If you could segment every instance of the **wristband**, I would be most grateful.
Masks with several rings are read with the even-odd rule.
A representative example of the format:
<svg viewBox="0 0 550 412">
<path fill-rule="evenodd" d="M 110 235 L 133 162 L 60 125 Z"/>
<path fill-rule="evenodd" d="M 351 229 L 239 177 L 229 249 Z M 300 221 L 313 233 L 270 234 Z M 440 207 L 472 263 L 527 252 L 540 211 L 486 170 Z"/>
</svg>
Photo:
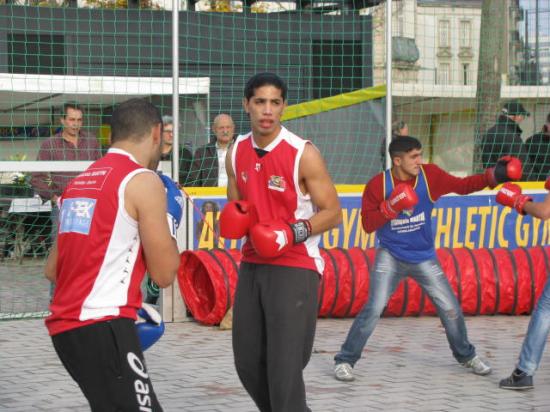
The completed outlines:
<svg viewBox="0 0 550 412">
<path fill-rule="evenodd" d="M 300 243 L 305 241 L 311 234 L 312 229 L 311 224 L 309 220 L 300 220 L 293 224 L 289 224 L 293 232 L 294 239 L 294 243 Z"/>
</svg>

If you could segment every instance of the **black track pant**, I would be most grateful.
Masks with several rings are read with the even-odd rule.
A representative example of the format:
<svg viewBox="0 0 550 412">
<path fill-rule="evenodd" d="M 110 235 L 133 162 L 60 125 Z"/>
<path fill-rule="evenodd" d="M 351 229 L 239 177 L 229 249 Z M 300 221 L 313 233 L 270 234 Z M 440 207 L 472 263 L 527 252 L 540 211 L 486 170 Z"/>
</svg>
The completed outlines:
<svg viewBox="0 0 550 412">
<path fill-rule="evenodd" d="M 162 411 L 155 394 L 147 372 L 143 355 L 133 320 L 129 319 L 116 319 L 82 327 L 58 334 L 52 337 L 53 344 L 60 359 L 70 375 L 77 382 L 94 412 L 142 411 L 153 412 Z"/>
<path fill-rule="evenodd" d="M 235 295 L 233 318 L 233 347 L 236 369 L 242 384 L 262 412 L 300 412 L 309 411 L 306 401 L 303 371 L 310 359 L 314 339 L 317 315 L 319 275 L 313 271 L 299 268 L 243 263 L 240 267 L 237 287 Z"/>
</svg>

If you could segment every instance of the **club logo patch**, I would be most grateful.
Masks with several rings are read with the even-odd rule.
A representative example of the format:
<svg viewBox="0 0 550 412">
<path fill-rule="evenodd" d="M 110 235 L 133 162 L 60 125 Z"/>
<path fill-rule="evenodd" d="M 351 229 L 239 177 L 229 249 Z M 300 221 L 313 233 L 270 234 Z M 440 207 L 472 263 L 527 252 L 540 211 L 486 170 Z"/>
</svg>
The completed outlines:
<svg viewBox="0 0 550 412">
<path fill-rule="evenodd" d="M 268 184 L 268 189 L 284 192 L 286 189 L 286 182 L 284 178 L 284 177 L 272 175 L 269 179 Z"/>
<path fill-rule="evenodd" d="M 73 232 L 87 235 L 89 234 L 97 199 L 83 198 L 69 198 L 63 200 L 63 201 L 60 213 L 60 224 L 59 233 L 64 233 Z"/>
</svg>

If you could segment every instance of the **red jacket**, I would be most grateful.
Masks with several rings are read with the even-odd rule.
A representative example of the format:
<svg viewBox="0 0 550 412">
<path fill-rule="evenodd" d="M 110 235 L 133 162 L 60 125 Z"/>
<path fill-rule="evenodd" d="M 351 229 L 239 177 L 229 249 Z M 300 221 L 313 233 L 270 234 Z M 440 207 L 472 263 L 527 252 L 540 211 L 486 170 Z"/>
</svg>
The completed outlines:
<svg viewBox="0 0 550 412">
<path fill-rule="evenodd" d="M 442 196 L 449 193 L 456 193 L 462 195 L 472 193 L 480 190 L 489 185 L 484 174 L 479 174 L 462 178 L 456 177 L 448 173 L 434 164 L 424 164 L 423 166 L 428 184 L 430 196 L 434 202 Z M 379 207 L 384 199 L 383 172 L 374 176 L 367 184 L 363 192 L 361 213 L 363 229 L 368 233 L 373 232 L 382 226 L 388 221 L 380 211 Z M 395 184 L 401 183 L 405 183 L 412 186 L 415 182 L 415 178 L 405 181 L 398 180 L 393 174 Z"/>
</svg>

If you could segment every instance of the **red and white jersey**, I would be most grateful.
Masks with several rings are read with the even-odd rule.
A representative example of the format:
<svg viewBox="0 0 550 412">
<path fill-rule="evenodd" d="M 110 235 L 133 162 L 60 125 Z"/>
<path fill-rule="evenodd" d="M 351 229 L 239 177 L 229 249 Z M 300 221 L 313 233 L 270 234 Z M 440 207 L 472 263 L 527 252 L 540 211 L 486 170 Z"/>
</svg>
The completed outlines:
<svg viewBox="0 0 550 412">
<path fill-rule="evenodd" d="M 46 325 L 51 335 L 94 323 L 120 317 L 134 319 L 142 301 L 140 286 L 146 270 L 137 221 L 127 214 L 124 202 L 125 189 L 130 179 L 137 174 L 151 171 L 140 166 L 134 157 L 123 150 L 112 148 L 108 153 L 71 181 L 63 193 L 61 200 L 58 239 L 57 279 L 54 297 L 50 306 L 51 314 L 46 320 Z"/>
<path fill-rule="evenodd" d="M 292 133 L 283 127 L 278 136 L 263 150 L 270 152 L 259 158 L 255 150 L 256 146 L 251 133 L 239 136 L 236 140 L 232 154 L 232 164 L 241 198 L 254 204 L 258 213 L 259 222 L 278 220 L 293 223 L 301 219 L 309 219 L 317 212 L 308 194 L 303 194 L 299 186 L 299 165 L 305 146 L 309 142 Z M 310 269 L 322 274 L 324 267 L 324 262 L 320 254 L 318 246 L 320 235 L 309 237 L 305 242 L 295 245 L 281 256 L 274 258 L 264 258 L 258 255 L 251 244 L 250 240 L 246 240 L 242 248 L 242 260 L 246 262 L 296 267 Z"/>
</svg>

